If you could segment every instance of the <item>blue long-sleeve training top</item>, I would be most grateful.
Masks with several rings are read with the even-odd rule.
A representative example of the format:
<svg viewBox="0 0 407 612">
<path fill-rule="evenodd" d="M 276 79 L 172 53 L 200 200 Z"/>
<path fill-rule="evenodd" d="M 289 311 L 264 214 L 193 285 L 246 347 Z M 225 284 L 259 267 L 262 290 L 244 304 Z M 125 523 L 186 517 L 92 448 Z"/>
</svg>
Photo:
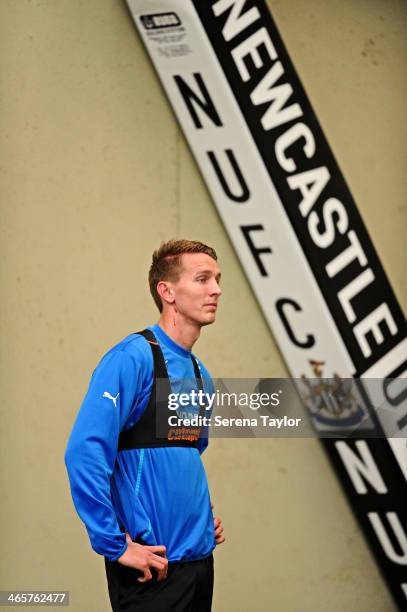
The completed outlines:
<svg viewBox="0 0 407 612">
<path fill-rule="evenodd" d="M 138 421 L 148 403 L 153 382 L 153 358 L 150 346 L 141 335 L 131 334 L 115 346 L 103 357 L 92 376 L 88 390 L 79 411 L 69 438 L 65 456 L 73 500 L 77 511 L 86 527 L 93 550 L 112 561 L 117 560 L 127 549 L 124 528 L 134 540 L 139 536 L 148 545 L 165 545 L 168 561 L 195 560 L 208 556 L 215 546 L 213 518 L 206 476 L 200 455 L 207 445 L 207 439 L 200 439 L 199 448 L 177 447 L 134 449 L 117 452 L 119 432 L 128 428 Z M 170 381 L 182 381 L 190 388 L 197 388 L 190 351 L 177 344 L 156 324 L 151 328 L 161 346 Z M 205 391 L 213 393 L 213 385 L 208 371 L 198 359 Z"/>
</svg>

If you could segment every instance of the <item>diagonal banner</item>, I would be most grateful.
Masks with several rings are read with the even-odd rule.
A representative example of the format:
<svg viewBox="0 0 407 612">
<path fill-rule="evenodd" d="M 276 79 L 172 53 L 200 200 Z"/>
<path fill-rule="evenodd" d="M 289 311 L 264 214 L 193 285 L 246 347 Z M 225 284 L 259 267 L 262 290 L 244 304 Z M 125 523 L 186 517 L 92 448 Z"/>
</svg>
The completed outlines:
<svg viewBox="0 0 407 612">
<path fill-rule="evenodd" d="M 335 381 L 354 376 L 358 389 L 357 410 L 336 401 L 334 411 L 327 407 L 316 425 L 333 436 L 322 441 L 394 599 L 402 610 L 407 604 L 407 527 L 405 502 L 407 469 L 407 391 L 405 382 L 407 347 L 405 319 L 351 195 L 265 3 L 259 0 L 127 0 L 130 12 L 174 110 L 265 317 L 275 337 L 293 378 L 300 379 L 312 396 L 328 396 Z M 361 433 L 358 440 L 341 439 L 349 426 Z M 363 381 L 367 378 L 378 381 L 374 392 Z"/>
</svg>

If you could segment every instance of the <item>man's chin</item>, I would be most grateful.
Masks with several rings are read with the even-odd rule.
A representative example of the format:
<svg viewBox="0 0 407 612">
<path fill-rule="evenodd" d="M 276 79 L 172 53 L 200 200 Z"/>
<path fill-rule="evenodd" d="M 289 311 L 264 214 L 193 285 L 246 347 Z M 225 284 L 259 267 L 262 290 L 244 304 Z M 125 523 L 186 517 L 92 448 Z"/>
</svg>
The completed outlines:
<svg viewBox="0 0 407 612">
<path fill-rule="evenodd" d="M 216 312 L 212 313 L 211 317 L 209 317 L 205 318 L 205 320 L 201 322 L 201 327 L 209 325 L 215 322 L 216 318 Z"/>
</svg>

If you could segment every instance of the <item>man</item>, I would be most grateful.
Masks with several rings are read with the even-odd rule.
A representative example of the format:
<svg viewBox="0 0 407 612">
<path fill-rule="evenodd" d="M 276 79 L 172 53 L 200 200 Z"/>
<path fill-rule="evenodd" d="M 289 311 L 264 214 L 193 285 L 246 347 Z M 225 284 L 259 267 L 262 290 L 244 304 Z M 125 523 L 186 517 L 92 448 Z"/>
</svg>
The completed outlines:
<svg viewBox="0 0 407 612">
<path fill-rule="evenodd" d="M 221 290 L 219 286 L 220 274 L 215 251 L 203 243 L 185 240 L 171 240 L 154 252 L 149 275 L 150 291 L 161 314 L 158 323 L 139 333 L 129 335 L 104 356 L 93 374 L 88 391 L 79 412 L 69 439 L 65 457 L 74 502 L 78 513 L 85 524 L 93 549 L 104 557 L 110 598 L 113 611 L 206 612 L 211 609 L 213 582 L 213 548 L 224 541 L 222 522 L 213 516 L 206 478 L 200 455 L 207 446 L 207 438 L 197 434 L 197 429 L 165 429 L 169 414 L 168 403 L 158 400 L 160 389 L 169 392 L 201 389 L 211 393 L 213 386 L 209 373 L 191 351 L 203 327 L 214 322 Z M 167 435 L 158 437 L 156 423 L 162 424 Z"/>
</svg>

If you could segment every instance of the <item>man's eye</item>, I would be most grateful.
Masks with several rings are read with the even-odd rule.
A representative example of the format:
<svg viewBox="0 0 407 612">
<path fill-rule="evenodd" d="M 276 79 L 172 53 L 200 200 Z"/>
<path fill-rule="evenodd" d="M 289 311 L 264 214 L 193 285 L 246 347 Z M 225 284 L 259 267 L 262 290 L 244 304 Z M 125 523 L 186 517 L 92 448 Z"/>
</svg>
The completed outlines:
<svg viewBox="0 0 407 612">
<path fill-rule="evenodd" d="M 206 280 L 206 278 L 205 277 L 201 277 L 197 279 L 199 283 L 200 282 L 205 282 Z"/>
</svg>

